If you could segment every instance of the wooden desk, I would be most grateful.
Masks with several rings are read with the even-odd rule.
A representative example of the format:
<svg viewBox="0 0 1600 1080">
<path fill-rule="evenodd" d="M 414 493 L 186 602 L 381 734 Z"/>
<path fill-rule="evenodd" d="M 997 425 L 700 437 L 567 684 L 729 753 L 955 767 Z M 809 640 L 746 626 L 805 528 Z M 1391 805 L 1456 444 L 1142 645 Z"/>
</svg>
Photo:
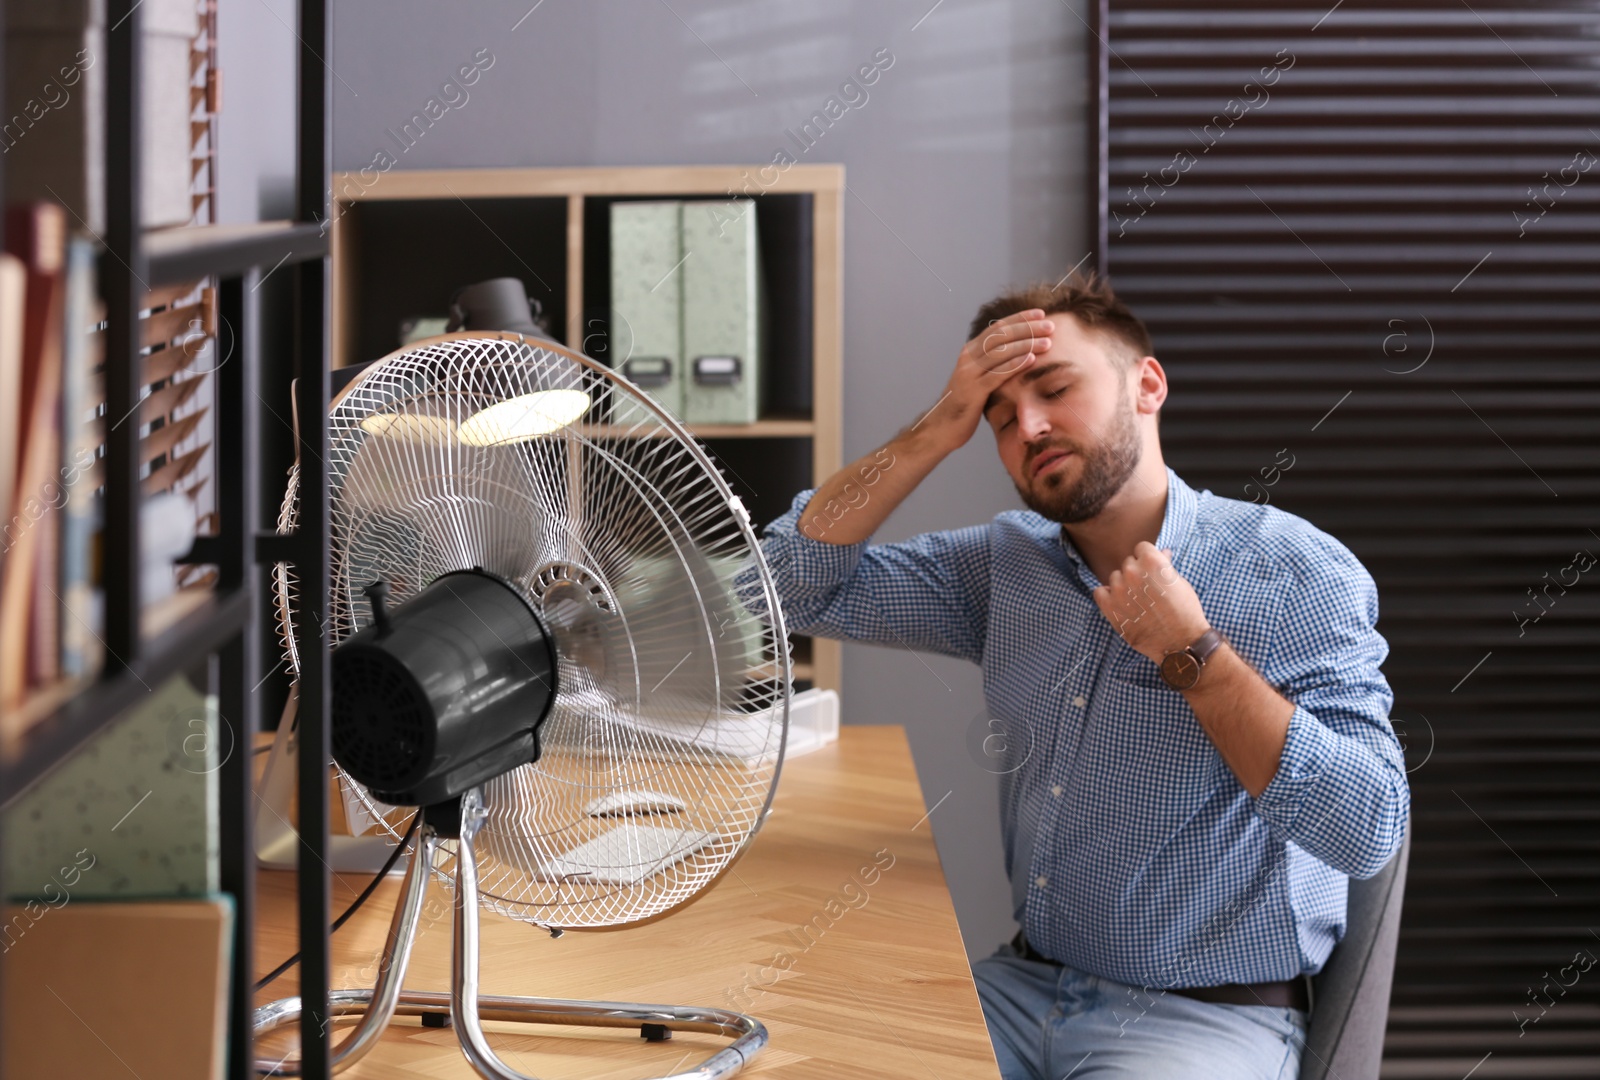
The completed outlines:
<svg viewBox="0 0 1600 1080">
<path fill-rule="evenodd" d="M 747 1012 L 767 1024 L 772 1042 L 745 1073 L 789 1078 L 904 1077 L 927 1080 L 994 1079 L 998 1074 L 903 728 L 850 726 L 834 746 L 785 762 L 772 815 L 740 863 L 685 910 L 648 925 L 604 934 L 571 932 L 557 941 L 530 925 L 483 913 L 483 993 L 720 1006 Z M 489 1040 L 509 1066 L 544 1079 L 655 1076 L 687 1066 L 725 1043 L 715 1037 L 679 1034 L 659 1045 L 613 1031 L 488 1024 Z M 449 1029 L 424 1029 L 413 1019 L 398 1019 L 368 1057 L 341 1076 L 430 1079 L 475 1077 Z M 333 939 L 333 986 L 369 986 L 400 883 L 395 875 Z M 264 870 L 260 875 L 256 969 L 259 977 L 294 951 L 294 874 Z M 449 992 L 450 926 L 445 891 L 435 886 L 407 977 L 407 988 Z M 334 883 L 333 908 L 341 912 L 366 881 L 346 874 Z M 258 995 L 261 1003 L 298 992 L 292 970 Z M 863 893 L 850 884 L 875 857 L 890 865 Z M 294 1045 L 292 1030 L 267 1039 L 258 1054 L 274 1059 Z M 783 949 L 794 959 L 786 971 L 772 965 Z"/>
</svg>

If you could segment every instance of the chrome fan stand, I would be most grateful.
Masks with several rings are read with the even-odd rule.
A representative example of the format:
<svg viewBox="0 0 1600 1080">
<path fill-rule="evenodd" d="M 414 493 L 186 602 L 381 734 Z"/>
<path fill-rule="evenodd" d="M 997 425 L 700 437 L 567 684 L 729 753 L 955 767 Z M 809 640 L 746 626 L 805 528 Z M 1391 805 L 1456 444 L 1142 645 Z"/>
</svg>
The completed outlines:
<svg viewBox="0 0 1600 1080">
<path fill-rule="evenodd" d="M 675 1031 L 719 1034 L 735 1041 L 688 1071 L 669 1074 L 655 1080 L 716 1080 L 733 1076 L 765 1047 L 769 1037 L 764 1024 L 747 1015 L 717 1008 L 509 996 L 481 996 L 478 991 L 479 947 L 479 888 L 474 840 L 487 815 L 479 788 L 462 795 L 454 895 L 454 936 L 451 995 L 401 989 L 416 935 L 428 878 L 441 841 L 448 838 L 424 818 L 384 947 L 375 988 L 334 990 L 328 1004 L 332 1016 L 362 1014 L 354 1030 L 333 1049 L 332 1070 L 340 1073 L 370 1052 L 395 1015 L 447 1017 L 456 1031 L 464 1055 L 484 1080 L 537 1080 L 504 1064 L 485 1039 L 481 1020 L 613 1028 L 657 1028 Z M 302 1009 L 300 997 L 288 997 L 257 1008 L 253 1024 L 256 1038 L 299 1019 Z M 262 1076 L 300 1076 L 299 1059 L 274 1062 L 257 1058 L 255 1071 Z"/>
</svg>

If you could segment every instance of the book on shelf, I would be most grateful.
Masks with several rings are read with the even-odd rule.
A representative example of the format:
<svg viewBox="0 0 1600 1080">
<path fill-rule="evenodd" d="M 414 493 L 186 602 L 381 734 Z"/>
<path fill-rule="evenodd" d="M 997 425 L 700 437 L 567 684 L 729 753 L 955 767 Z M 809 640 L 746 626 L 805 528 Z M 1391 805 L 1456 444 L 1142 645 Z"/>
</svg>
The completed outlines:
<svg viewBox="0 0 1600 1080">
<path fill-rule="evenodd" d="M 33 203 L 7 209 L 6 247 L 23 262 L 26 272 L 22 358 L 19 397 L 20 421 L 15 432 L 17 466 L 11 501 L 4 515 L 0 602 L 0 704 L 9 710 L 19 705 L 30 687 L 53 677 L 58 668 L 55 609 L 45 603 L 57 583 L 49 574 L 54 565 L 52 479 L 58 464 L 64 264 L 67 238 L 65 211 L 52 203 Z"/>
<path fill-rule="evenodd" d="M 9 252 L 0 252 L 0 512 L 9 512 L 16 478 L 19 449 L 18 433 L 21 420 L 20 406 L 26 278 L 26 268 L 21 260 Z"/>
<path fill-rule="evenodd" d="M 610 208 L 611 307 L 608 352 L 611 364 L 672 415 L 681 419 L 683 406 L 682 277 L 679 270 L 684 261 L 681 230 L 682 203 L 675 201 L 614 202 Z M 612 423 L 632 424 L 645 419 L 646 411 L 620 399 L 613 406 Z"/>
<path fill-rule="evenodd" d="M 751 424 L 758 419 L 763 369 L 762 344 L 762 284 L 754 200 L 742 200 L 686 203 L 682 215 L 682 244 L 686 257 L 681 271 L 683 275 L 682 351 L 684 366 L 682 419 L 691 424 Z"/>
<path fill-rule="evenodd" d="M 62 435 L 58 483 L 61 494 L 61 541 L 58 550 L 61 611 L 59 640 L 61 675 L 70 678 L 85 676 L 98 667 L 100 644 L 98 601 L 94 591 L 92 549 L 98 509 L 91 479 L 103 433 L 92 383 L 98 340 L 90 335 L 99 318 L 95 275 L 97 245 L 88 237 L 72 237 L 67 244 L 61 403 Z"/>
</svg>

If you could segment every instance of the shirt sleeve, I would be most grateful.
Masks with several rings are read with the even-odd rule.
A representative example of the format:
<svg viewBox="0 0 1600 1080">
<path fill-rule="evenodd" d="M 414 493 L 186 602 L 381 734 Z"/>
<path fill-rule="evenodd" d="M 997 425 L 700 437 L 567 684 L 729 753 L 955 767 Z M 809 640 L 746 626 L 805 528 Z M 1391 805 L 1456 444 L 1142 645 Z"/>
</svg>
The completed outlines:
<svg viewBox="0 0 1600 1080">
<path fill-rule="evenodd" d="M 1349 550 L 1334 544 L 1301 570 L 1298 583 L 1292 586 L 1266 675 L 1295 706 L 1277 773 L 1256 801 L 1255 812 L 1294 843 L 1329 866 L 1358 879 L 1373 877 L 1400 848 L 1409 816 L 1409 790 L 1401 748 L 1388 718 L 1394 695 L 1379 668 L 1389 649 L 1377 630 L 1378 594 L 1370 575 Z"/>
<path fill-rule="evenodd" d="M 989 526 L 921 534 L 901 543 L 837 545 L 803 535 L 797 522 L 816 489 L 808 489 L 797 494 L 788 512 L 767 525 L 761 542 L 788 631 L 935 652 L 980 662 L 986 633 L 989 592 Z M 765 615 L 766 601 L 753 565 L 740 571 L 733 580 L 746 609 Z"/>
</svg>

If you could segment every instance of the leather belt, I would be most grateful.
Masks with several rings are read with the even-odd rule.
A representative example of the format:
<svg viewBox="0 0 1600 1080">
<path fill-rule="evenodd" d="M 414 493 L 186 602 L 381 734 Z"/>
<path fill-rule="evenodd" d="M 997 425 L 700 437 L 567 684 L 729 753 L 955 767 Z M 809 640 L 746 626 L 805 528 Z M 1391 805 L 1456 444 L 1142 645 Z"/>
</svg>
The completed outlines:
<svg viewBox="0 0 1600 1080">
<path fill-rule="evenodd" d="M 1226 984 L 1217 986 L 1152 988 L 1211 1003 L 1242 1005 L 1260 1005 L 1309 1011 L 1309 994 L 1306 981 L 1303 977 L 1292 980 L 1249 984 Z M 1039 953 L 1027 940 L 1023 931 L 1019 930 L 1011 944 L 1021 958 L 1061 966 L 1060 962 Z"/>
</svg>

